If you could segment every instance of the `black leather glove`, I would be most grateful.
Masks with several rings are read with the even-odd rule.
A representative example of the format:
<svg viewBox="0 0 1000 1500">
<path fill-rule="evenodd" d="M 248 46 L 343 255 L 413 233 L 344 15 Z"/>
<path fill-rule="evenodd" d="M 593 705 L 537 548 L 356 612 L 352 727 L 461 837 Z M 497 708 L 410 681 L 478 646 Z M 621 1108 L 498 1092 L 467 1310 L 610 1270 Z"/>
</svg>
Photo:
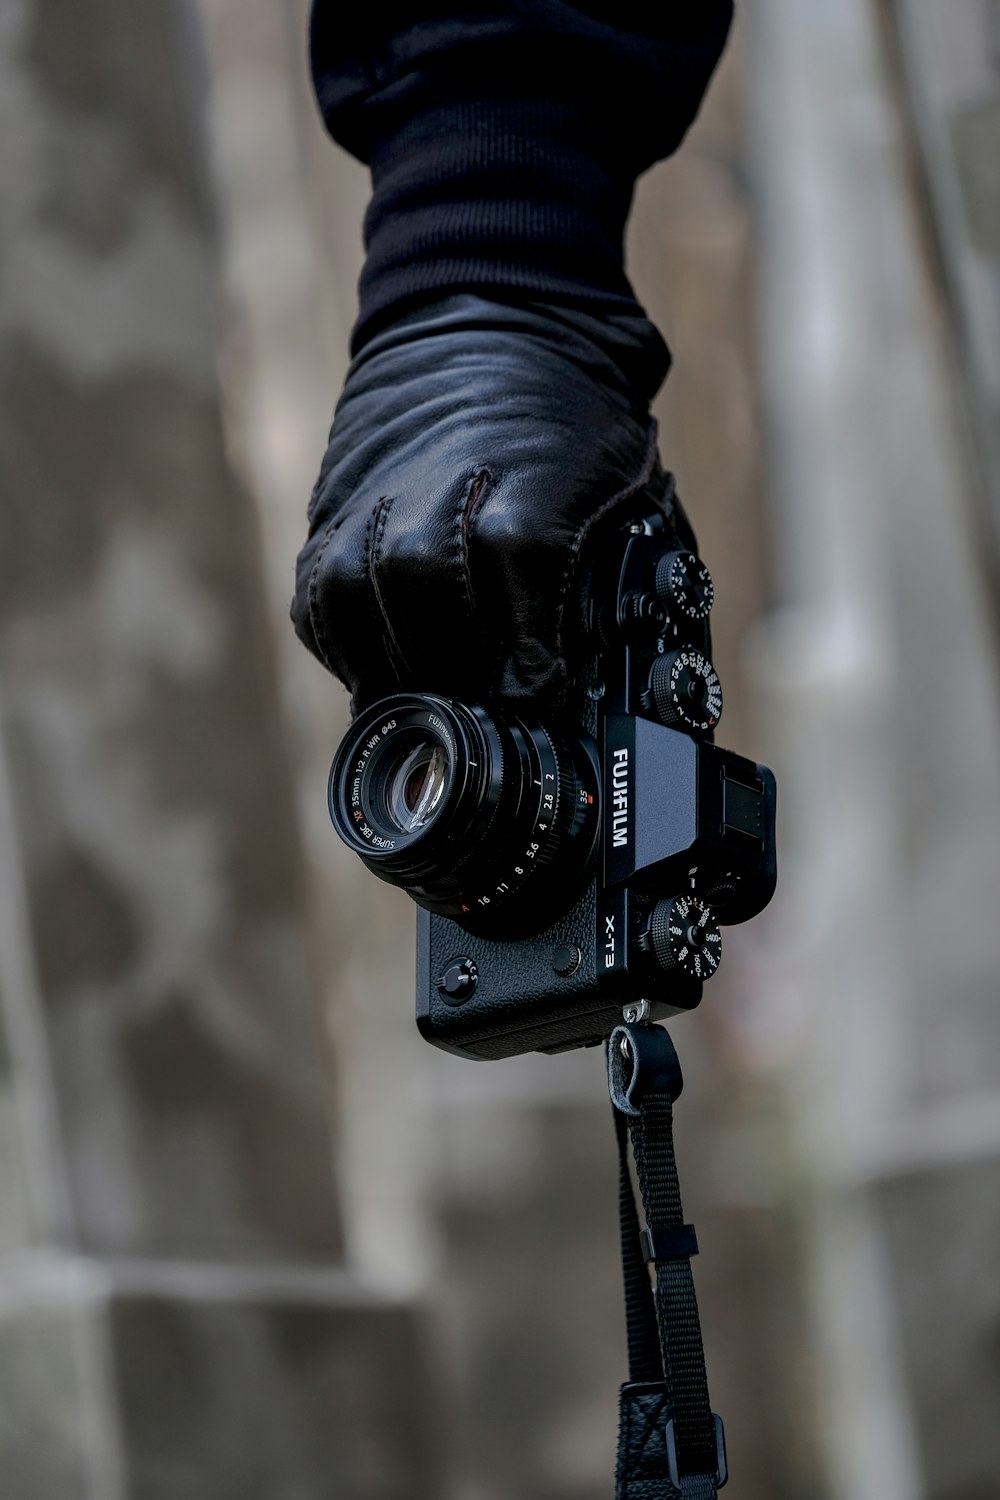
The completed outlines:
<svg viewBox="0 0 1000 1500">
<path fill-rule="evenodd" d="M 539 304 L 516 306 L 461 293 L 408 314 L 371 339 L 351 365 L 309 511 L 310 535 L 299 559 L 292 617 L 301 640 L 350 688 L 354 712 L 400 688 L 516 705 L 557 706 L 564 696 L 581 552 L 595 526 L 658 506 L 673 518 L 682 546 L 694 541 L 659 464 L 648 403 L 666 372 L 669 355 L 654 328 L 638 314 L 604 316 Z"/>
</svg>

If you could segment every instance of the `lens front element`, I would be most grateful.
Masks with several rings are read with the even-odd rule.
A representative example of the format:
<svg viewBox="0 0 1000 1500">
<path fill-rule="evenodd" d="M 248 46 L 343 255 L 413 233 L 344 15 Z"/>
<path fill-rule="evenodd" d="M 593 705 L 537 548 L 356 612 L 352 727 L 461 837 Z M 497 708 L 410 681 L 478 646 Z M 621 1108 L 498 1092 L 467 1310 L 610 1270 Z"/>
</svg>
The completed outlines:
<svg viewBox="0 0 1000 1500">
<path fill-rule="evenodd" d="M 389 817 L 405 833 L 412 833 L 428 825 L 439 810 L 447 779 L 448 760 L 443 745 L 425 742 L 410 750 L 389 780 L 387 801 Z"/>
</svg>

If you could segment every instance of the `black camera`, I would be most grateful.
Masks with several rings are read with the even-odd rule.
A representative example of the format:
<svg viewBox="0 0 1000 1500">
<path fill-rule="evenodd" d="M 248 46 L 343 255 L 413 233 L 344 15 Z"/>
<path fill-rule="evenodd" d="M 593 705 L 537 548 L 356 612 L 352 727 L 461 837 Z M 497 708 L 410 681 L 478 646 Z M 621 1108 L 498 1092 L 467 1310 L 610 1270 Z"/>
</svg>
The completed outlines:
<svg viewBox="0 0 1000 1500">
<path fill-rule="evenodd" d="M 582 589 L 572 706 L 545 727 L 430 694 L 401 694 L 383 700 L 357 718 L 338 750 L 330 774 L 329 807 L 336 830 L 373 873 L 409 892 L 417 907 L 417 1023 L 423 1037 L 444 1049 L 475 1058 L 498 1058 L 534 1050 L 553 1052 L 600 1042 L 621 1019 L 659 1019 L 696 1006 L 722 955 L 719 925 L 746 921 L 767 905 L 775 887 L 775 782 L 770 770 L 711 743 L 722 708 L 722 691 L 709 657 L 710 574 L 694 553 L 679 549 L 658 514 L 605 536 Z"/>
</svg>

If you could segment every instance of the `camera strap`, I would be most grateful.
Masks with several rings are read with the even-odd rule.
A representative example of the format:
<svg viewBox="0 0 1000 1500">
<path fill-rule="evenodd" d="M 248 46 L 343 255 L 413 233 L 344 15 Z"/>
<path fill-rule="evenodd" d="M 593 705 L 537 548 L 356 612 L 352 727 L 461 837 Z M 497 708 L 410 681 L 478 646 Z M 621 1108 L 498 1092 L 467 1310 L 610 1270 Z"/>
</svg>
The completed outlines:
<svg viewBox="0 0 1000 1500">
<path fill-rule="evenodd" d="M 684 1222 L 672 1135 L 672 1110 L 683 1083 L 678 1057 L 666 1030 L 651 1023 L 628 1023 L 616 1027 L 608 1042 L 609 1088 L 614 1109 L 620 1160 L 620 1215 L 629 1376 L 620 1393 L 620 1417 L 615 1500 L 713 1500 L 727 1479 L 723 1426 L 710 1407 L 699 1318 L 690 1261 L 698 1247 L 693 1226 Z M 627 1156 L 630 1135 L 646 1226 L 640 1226 Z M 648 1262 L 655 1265 L 655 1292 L 650 1283 Z"/>
</svg>

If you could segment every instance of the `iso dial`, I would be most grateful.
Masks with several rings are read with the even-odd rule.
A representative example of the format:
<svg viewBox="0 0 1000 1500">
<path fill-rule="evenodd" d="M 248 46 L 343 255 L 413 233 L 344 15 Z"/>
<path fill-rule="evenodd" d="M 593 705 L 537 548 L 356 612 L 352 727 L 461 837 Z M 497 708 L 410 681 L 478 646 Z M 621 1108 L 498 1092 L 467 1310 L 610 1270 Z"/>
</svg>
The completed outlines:
<svg viewBox="0 0 1000 1500">
<path fill-rule="evenodd" d="M 721 933 L 707 906 L 693 896 L 682 895 L 671 899 L 660 900 L 652 910 L 646 941 L 664 974 L 682 974 L 690 978 L 705 981 L 714 975 L 721 959 Z"/>
<path fill-rule="evenodd" d="M 706 733 L 714 729 L 721 716 L 723 701 L 721 683 L 711 663 L 703 653 L 691 646 L 656 657 L 650 672 L 648 695 L 651 704 L 664 726 L 694 733 Z"/>
<path fill-rule="evenodd" d="M 702 621 L 710 613 L 714 598 L 714 586 L 708 568 L 692 551 L 678 550 L 662 555 L 657 565 L 655 577 L 655 590 L 667 609 L 671 619 L 681 618 L 692 621 Z"/>
</svg>

